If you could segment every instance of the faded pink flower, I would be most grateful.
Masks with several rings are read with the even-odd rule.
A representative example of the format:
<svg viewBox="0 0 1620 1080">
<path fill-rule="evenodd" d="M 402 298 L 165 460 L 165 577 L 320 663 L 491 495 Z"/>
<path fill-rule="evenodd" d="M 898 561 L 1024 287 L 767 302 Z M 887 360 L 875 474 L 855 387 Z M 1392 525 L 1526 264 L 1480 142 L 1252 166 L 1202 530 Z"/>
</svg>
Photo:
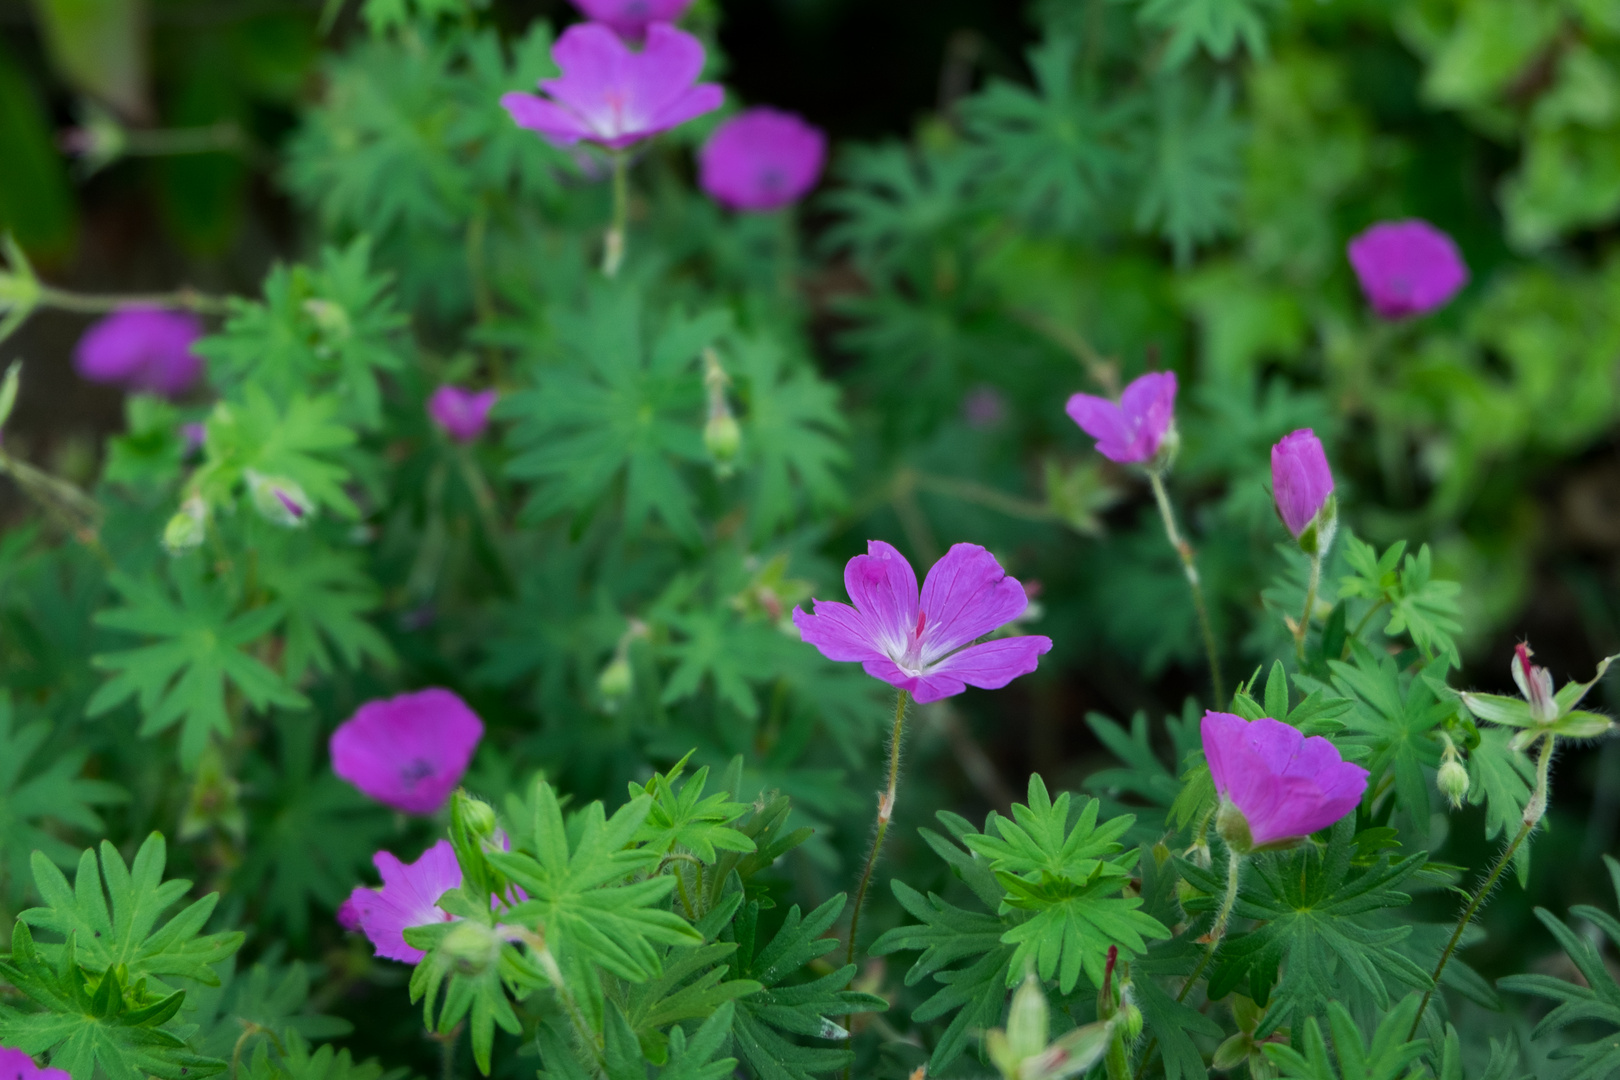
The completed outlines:
<svg viewBox="0 0 1620 1080">
<path fill-rule="evenodd" d="M 202 362 L 192 348 L 203 331 L 201 322 L 191 314 L 147 307 L 132 306 L 119 310 L 93 325 L 78 342 L 74 359 L 77 372 L 89 381 L 115 384 L 131 390 L 148 392 L 178 398 L 190 389 L 202 372 Z"/>
<path fill-rule="evenodd" d="M 1336 747 L 1322 736 L 1306 738 L 1298 729 L 1270 718 L 1247 721 L 1235 714 L 1208 711 L 1201 721 L 1202 741 L 1216 790 L 1222 801 L 1223 821 L 1233 808 L 1240 813 L 1254 847 L 1283 843 L 1309 835 L 1333 824 L 1355 809 L 1366 789 L 1369 773 L 1361 766 L 1344 761 Z"/>
<path fill-rule="evenodd" d="M 405 943 L 403 933 L 407 928 L 457 920 L 438 906 L 438 900 L 447 892 L 461 886 L 462 873 L 450 842 L 440 839 L 414 863 L 405 864 L 389 852 L 379 850 L 372 859 L 384 883 L 380 889 L 356 887 L 350 895 L 348 917 L 354 919 L 373 945 L 377 956 L 412 964 L 418 963 L 426 953 Z M 340 908 L 340 924 L 345 915 Z"/>
<path fill-rule="evenodd" d="M 330 750 L 335 773 L 371 798 L 406 813 L 429 815 L 438 809 L 460 781 L 481 738 L 484 726 L 476 714 L 453 692 L 436 688 L 366 703 L 331 735 Z"/>
<path fill-rule="evenodd" d="M 428 399 L 427 410 L 433 422 L 458 442 L 468 443 L 479 438 L 487 428 L 489 413 L 497 399 L 497 392 L 493 389 L 477 392 L 450 385 L 441 385 Z"/>
<path fill-rule="evenodd" d="M 807 194 L 816 185 L 825 163 L 827 143 L 824 133 L 797 115 L 760 106 L 731 117 L 716 129 L 699 154 L 700 183 L 704 191 L 728 209 L 744 211 L 771 211 L 793 203 Z"/>
<path fill-rule="evenodd" d="M 533 130 L 559 146 L 588 140 L 618 150 L 721 107 L 725 91 L 716 83 L 697 83 L 706 55 L 699 39 L 661 22 L 649 26 L 644 47 L 636 52 L 604 25 L 589 23 L 570 26 L 553 47 L 552 57 L 563 73 L 561 78 L 542 80 L 540 87 L 550 97 L 518 92 L 505 93 L 500 101 L 519 126 Z"/>
<path fill-rule="evenodd" d="M 635 41 L 641 40 L 651 24 L 656 22 L 673 23 L 680 20 L 694 0 L 572 0 L 573 4 L 588 18 L 596 22 L 605 24 L 622 36 Z"/>
<path fill-rule="evenodd" d="M 1039 656 L 1052 648 L 1049 637 L 1029 635 L 973 643 L 1019 617 L 1029 604 L 1026 592 L 982 546 L 958 543 L 928 572 L 920 597 L 911 564 L 893 547 L 881 541 L 869 541 L 868 553 L 850 560 L 845 571 L 846 587 L 854 605 L 814 600 L 814 615 L 795 607 L 792 617 L 804 640 L 835 661 L 860 662 L 867 673 L 910 693 L 918 703 L 927 703 L 961 693 L 969 685 L 992 690 L 1036 669 Z"/>
<path fill-rule="evenodd" d="M 1177 381 L 1174 372 L 1144 373 L 1125 388 L 1119 404 L 1095 395 L 1075 394 L 1068 401 L 1066 410 L 1071 419 L 1096 441 L 1097 450 L 1111 460 L 1122 463 L 1147 463 L 1155 457 L 1173 426 Z"/>
<path fill-rule="evenodd" d="M 1470 274 L 1457 246 L 1450 236 L 1420 218 L 1377 223 L 1349 241 L 1347 255 L 1367 299 L 1378 316 L 1389 321 L 1427 313 L 1447 304 L 1467 282 Z"/>
</svg>

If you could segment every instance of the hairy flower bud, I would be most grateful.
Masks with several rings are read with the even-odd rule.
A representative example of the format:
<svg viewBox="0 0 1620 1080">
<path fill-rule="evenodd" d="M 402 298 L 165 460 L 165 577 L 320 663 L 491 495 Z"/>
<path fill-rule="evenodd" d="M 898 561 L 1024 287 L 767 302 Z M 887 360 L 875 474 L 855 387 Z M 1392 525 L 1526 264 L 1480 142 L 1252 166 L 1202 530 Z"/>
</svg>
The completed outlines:
<svg viewBox="0 0 1620 1080">
<path fill-rule="evenodd" d="M 267 520 L 282 527 L 299 528 L 305 526 L 314 509 L 314 504 L 297 482 L 284 477 L 263 475 L 249 469 L 246 474 L 250 495 L 256 510 Z"/>
<path fill-rule="evenodd" d="M 180 509 L 169 521 L 165 527 L 162 538 L 163 547 L 172 555 L 177 555 L 200 546 L 206 537 L 207 505 L 199 495 L 191 495 L 182 505 Z"/>
<path fill-rule="evenodd" d="M 1271 458 L 1274 499 L 1279 516 L 1305 552 L 1314 555 L 1325 552 L 1330 545 L 1336 525 L 1336 504 L 1333 498 L 1334 480 L 1320 440 L 1311 429 L 1299 429 L 1286 436 L 1272 448 Z"/>
<path fill-rule="evenodd" d="M 616 703 L 626 697 L 633 688 L 634 680 L 633 672 L 627 656 L 621 654 L 616 656 L 602 668 L 597 681 L 598 692 L 610 703 Z"/>
<path fill-rule="evenodd" d="M 728 407 L 722 402 L 721 407 L 711 412 L 703 433 L 705 447 L 718 465 L 727 466 L 734 460 L 741 447 L 741 431 L 740 426 Z"/>
<path fill-rule="evenodd" d="M 1470 784 L 1467 768 L 1453 755 L 1448 755 L 1441 765 L 1437 777 L 1437 787 L 1454 809 L 1461 808 Z"/>
<path fill-rule="evenodd" d="M 456 800 L 457 808 L 468 831 L 474 835 L 486 839 L 494 836 L 497 828 L 497 820 L 493 808 L 487 803 L 475 797 L 459 793 Z"/>
</svg>

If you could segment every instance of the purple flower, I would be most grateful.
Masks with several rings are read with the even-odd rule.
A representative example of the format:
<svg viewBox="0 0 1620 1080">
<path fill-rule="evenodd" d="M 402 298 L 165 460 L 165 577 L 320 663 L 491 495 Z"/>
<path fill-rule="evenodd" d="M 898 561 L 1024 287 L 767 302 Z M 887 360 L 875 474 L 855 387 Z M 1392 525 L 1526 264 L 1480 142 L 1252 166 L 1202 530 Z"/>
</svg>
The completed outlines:
<svg viewBox="0 0 1620 1080">
<path fill-rule="evenodd" d="M 793 203 L 807 194 L 818 182 L 826 157 L 827 141 L 823 132 L 792 113 L 763 107 L 750 109 L 726 121 L 713 133 L 699 154 L 700 184 L 709 195 L 728 209 L 746 211 L 771 211 Z"/>
<path fill-rule="evenodd" d="M 369 797 L 403 812 L 423 815 L 435 812 L 459 783 L 482 736 L 484 726 L 476 714 L 453 692 L 437 688 L 369 702 L 332 734 L 330 748 L 334 771 Z"/>
<path fill-rule="evenodd" d="M 672 23 L 680 19 L 694 0 L 571 0 L 588 19 L 605 24 L 624 37 L 637 40 L 642 38 L 650 24 L 657 22 Z"/>
<path fill-rule="evenodd" d="M 206 427 L 204 423 L 198 422 L 188 422 L 180 425 L 178 432 L 183 444 L 183 453 L 188 457 L 202 449 L 206 441 Z"/>
<path fill-rule="evenodd" d="M 1334 491 L 1334 482 L 1321 442 L 1311 429 L 1299 429 L 1286 436 L 1271 449 L 1273 491 L 1276 507 L 1285 525 L 1296 538 L 1300 537 L 1322 509 Z"/>
<path fill-rule="evenodd" d="M 74 365 L 81 376 L 93 382 L 117 384 L 129 389 L 178 398 L 191 388 L 201 373 L 202 363 L 192 347 L 203 331 L 200 321 L 191 314 L 144 307 L 127 307 L 110 315 L 90 328 L 77 344 Z"/>
<path fill-rule="evenodd" d="M 71 1080 L 70 1074 L 63 1069 L 39 1067 L 30 1055 L 19 1049 L 0 1047 L 0 1080 Z"/>
<path fill-rule="evenodd" d="M 496 390 L 472 391 L 444 384 L 436 389 L 427 402 L 427 411 L 434 423 L 457 441 L 465 443 L 475 440 L 482 435 L 488 424 L 489 413 L 497 398 Z"/>
<path fill-rule="evenodd" d="M 979 386 L 969 392 L 963 401 L 962 410 L 963 418 L 970 427 L 983 430 L 998 426 L 1005 419 L 1007 411 L 1006 401 L 1003 395 L 993 387 Z"/>
<path fill-rule="evenodd" d="M 617 150 L 721 107 L 725 91 L 716 83 L 695 83 L 704 66 L 705 52 L 698 39 L 662 22 L 650 25 L 643 49 L 634 52 L 606 26 L 589 23 L 570 26 L 555 44 L 552 55 L 564 76 L 540 81 L 549 98 L 518 92 L 504 94 L 500 101 L 519 126 L 536 131 L 554 143 L 567 146 L 586 139 Z"/>
<path fill-rule="evenodd" d="M 437 906 L 440 896 L 462 885 L 462 873 L 449 840 L 440 839 L 413 864 L 405 864 L 389 852 L 379 850 L 372 859 L 384 882 L 381 889 L 355 887 L 347 903 L 358 922 L 358 926 L 372 942 L 377 956 L 413 964 L 418 963 L 426 954 L 404 942 L 403 931 L 407 928 L 457 920 Z"/>
<path fill-rule="evenodd" d="M 814 615 L 795 607 L 792 617 L 803 638 L 831 660 L 861 662 L 866 673 L 911 693 L 918 703 L 928 703 L 963 692 L 966 684 L 992 690 L 1036 669 L 1038 656 L 1050 650 L 1052 640 L 1043 636 L 1020 636 L 970 644 L 1022 615 L 1028 604 L 1026 592 L 982 546 L 956 543 L 927 574 L 920 599 L 913 569 L 901 554 L 886 542 L 870 541 L 867 554 L 850 560 L 845 571 L 846 587 L 854 605 L 814 600 Z"/>
<path fill-rule="evenodd" d="M 368 897 L 357 898 L 352 892 L 338 907 L 335 913 L 335 920 L 344 931 L 349 932 L 358 931 L 361 927 L 361 913 Z M 354 891 L 375 895 L 373 890 L 360 888 Z"/>
<path fill-rule="evenodd" d="M 1419 218 L 1375 224 L 1348 242 L 1348 256 L 1363 291 L 1377 315 L 1389 321 L 1429 312 L 1446 304 L 1467 282 L 1470 274 L 1454 241 L 1445 233 Z"/>
<path fill-rule="evenodd" d="M 1174 372 L 1147 373 L 1132 381 L 1125 389 L 1118 404 L 1101 397 L 1077 393 L 1068 400 L 1066 410 L 1071 419 L 1096 440 L 1096 449 L 1111 460 L 1122 463 L 1144 463 L 1153 460 L 1173 425 L 1177 380 Z"/>
<path fill-rule="evenodd" d="M 1209 711 L 1201 721 L 1201 737 L 1216 789 L 1222 801 L 1224 819 L 1233 807 L 1241 815 L 1253 848 L 1302 838 L 1337 822 L 1357 806 L 1366 788 L 1369 774 L 1363 767 L 1344 761 L 1335 746 L 1322 736 L 1306 738 L 1298 729 L 1270 718 L 1250 722 L 1233 714 Z M 1229 833 L 1223 821 L 1223 836 Z"/>
</svg>

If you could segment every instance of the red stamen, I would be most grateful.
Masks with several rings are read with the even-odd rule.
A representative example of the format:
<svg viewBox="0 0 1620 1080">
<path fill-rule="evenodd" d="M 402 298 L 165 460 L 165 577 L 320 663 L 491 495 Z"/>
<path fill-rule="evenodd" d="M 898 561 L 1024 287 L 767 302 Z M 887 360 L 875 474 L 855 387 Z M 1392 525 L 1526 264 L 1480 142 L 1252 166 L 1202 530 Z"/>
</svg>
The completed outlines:
<svg viewBox="0 0 1620 1080">
<path fill-rule="evenodd" d="M 926 613 L 920 610 L 914 636 L 920 638 L 924 630 L 926 621 Z"/>
</svg>

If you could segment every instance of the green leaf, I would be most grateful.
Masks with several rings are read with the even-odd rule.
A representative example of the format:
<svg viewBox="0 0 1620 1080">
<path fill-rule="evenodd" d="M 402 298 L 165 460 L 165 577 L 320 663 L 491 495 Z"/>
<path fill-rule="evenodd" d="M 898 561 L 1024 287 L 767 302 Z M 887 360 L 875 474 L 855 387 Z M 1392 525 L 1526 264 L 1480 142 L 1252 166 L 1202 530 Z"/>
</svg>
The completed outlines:
<svg viewBox="0 0 1620 1080">
<path fill-rule="evenodd" d="M 1511 747 L 1512 733 L 1500 728 L 1484 728 L 1479 731 L 1479 744 L 1466 756 L 1471 780 L 1467 796 L 1469 803 L 1476 805 L 1484 804 L 1486 809 L 1485 837 L 1488 841 L 1515 834 L 1521 825 L 1524 811 L 1533 791 L 1535 768 L 1526 755 Z M 1528 881 L 1531 845 L 1528 837 L 1515 856 L 1515 866 L 1522 884 Z"/>
<path fill-rule="evenodd" d="M 1265 15 L 1278 6 L 1277 0 L 1144 0 L 1138 18 L 1144 25 L 1170 32 L 1170 39 L 1163 51 L 1161 62 L 1165 68 L 1182 66 L 1199 47 L 1214 59 L 1224 61 L 1232 56 L 1240 42 L 1254 59 L 1263 59 L 1267 56 Z"/>
<path fill-rule="evenodd" d="M 1348 1010 L 1337 1001 L 1329 1003 L 1327 1014 L 1339 1068 L 1337 1075 L 1328 1059 L 1326 1044 L 1317 1019 L 1313 1016 L 1305 1023 L 1301 1042 L 1303 1053 L 1293 1047 L 1271 1043 L 1264 1044 L 1261 1049 L 1287 1080 L 1377 1080 L 1399 1080 L 1419 1073 L 1407 1073 L 1408 1068 L 1429 1048 L 1425 1040 L 1406 1041 L 1417 1017 L 1420 999 L 1410 994 L 1382 1017 L 1370 1043 L 1366 1043 L 1358 1026 Z"/>
<path fill-rule="evenodd" d="M 311 670 L 330 675 L 340 663 L 350 670 L 359 668 L 366 657 L 388 666 L 397 659 L 386 638 L 363 617 L 381 604 L 381 591 L 364 569 L 364 561 L 357 552 L 332 549 L 306 530 L 277 530 L 259 548 L 261 578 L 282 612 L 285 643 L 282 668 L 289 684 L 298 685 Z"/>
<path fill-rule="evenodd" d="M 1349 734 L 1344 741 L 1351 745 L 1365 747 L 1369 756 L 1363 763 L 1372 775 L 1371 784 L 1376 788 L 1386 774 L 1392 773 L 1398 804 L 1407 815 L 1419 837 L 1428 837 L 1431 799 L 1424 769 L 1438 767 L 1442 748 L 1435 734 L 1440 724 L 1457 712 L 1453 702 L 1439 698 L 1423 671 L 1411 673 L 1401 671 L 1392 656 L 1376 654 L 1359 641 L 1352 644 L 1352 662 L 1329 661 L 1335 687 L 1356 702 L 1344 718 Z M 1436 671 L 1445 672 L 1443 659 Z"/>
<path fill-rule="evenodd" d="M 1231 84 L 1219 81 L 1212 91 L 1195 85 L 1186 77 L 1169 76 L 1158 79 L 1153 89 L 1152 124 L 1144 127 L 1139 151 L 1146 163 L 1135 211 L 1135 226 L 1142 231 L 1154 231 L 1170 245 L 1177 265 L 1187 266 L 1197 245 L 1211 242 L 1233 226 L 1243 193 L 1242 172 L 1246 130 L 1233 116 Z"/>
<path fill-rule="evenodd" d="M 274 1047 L 266 1042 L 259 1042 L 250 1061 L 245 1080 L 381 1080 L 384 1071 L 376 1061 L 354 1062 L 348 1049 L 339 1050 L 327 1044 L 312 1051 L 305 1037 L 297 1030 L 290 1030 L 282 1037 L 285 1053 L 273 1053 Z"/>
<path fill-rule="evenodd" d="M 1432 559 L 1429 547 L 1425 543 L 1416 556 L 1407 555 L 1401 569 L 1397 588 L 1390 591 L 1391 616 L 1383 631 L 1389 635 L 1407 633 L 1426 657 L 1441 656 L 1448 659 L 1453 667 L 1461 663 L 1454 636 L 1461 631 L 1459 596 L 1462 590 L 1461 584 L 1453 581 L 1437 580 L 1432 577 Z"/>
<path fill-rule="evenodd" d="M 359 517 L 358 509 L 343 488 L 350 475 L 347 469 L 331 460 L 332 455 L 357 441 L 353 430 L 339 419 L 340 403 L 334 396 L 308 397 L 298 393 L 280 405 L 256 382 L 245 386 L 241 402 L 221 402 L 207 420 L 206 460 L 192 482 L 213 505 L 228 503 L 251 470 L 268 477 L 283 477 L 299 485 L 318 504 L 349 518 Z"/>
<path fill-rule="evenodd" d="M 160 639 L 156 643 L 94 657 L 94 666 L 114 673 L 87 704 L 88 714 L 98 716 L 134 697 L 143 715 L 141 734 L 153 735 L 181 723 L 181 758 L 188 765 L 196 763 L 211 735 L 230 736 L 230 723 L 225 701 L 227 683 L 241 693 L 252 708 L 263 711 L 272 705 L 302 709 L 308 702 L 244 648 L 270 632 L 283 615 L 275 604 L 233 615 L 234 604 L 223 582 L 204 582 L 200 555 L 170 561 L 169 568 L 178 598 L 158 583 L 115 572 L 108 579 L 123 598 L 126 606 L 98 613 L 94 619 L 100 625 Z"/>
<path fill-rule="evenodd" d="M 751 809 L 749 804 L 732 801 L 727 791 L 720 791 L 703 798 L 709 770 L 703 766 L 677 790 L 674 785 L 688 760 L 684 758 L 665 774 L 657 774 L 643 786 L 631 781 L 629 789 L 631 799 L 647 796 L 652 800 L 647 816 L 634 839 L 662 855 L 668 855 L 679 847 L 694 854 L 706 864 L 715 863 L 718 849 L 749 854 L 756 850 L 754 842 L 731 826 Z"/>
</svg>

